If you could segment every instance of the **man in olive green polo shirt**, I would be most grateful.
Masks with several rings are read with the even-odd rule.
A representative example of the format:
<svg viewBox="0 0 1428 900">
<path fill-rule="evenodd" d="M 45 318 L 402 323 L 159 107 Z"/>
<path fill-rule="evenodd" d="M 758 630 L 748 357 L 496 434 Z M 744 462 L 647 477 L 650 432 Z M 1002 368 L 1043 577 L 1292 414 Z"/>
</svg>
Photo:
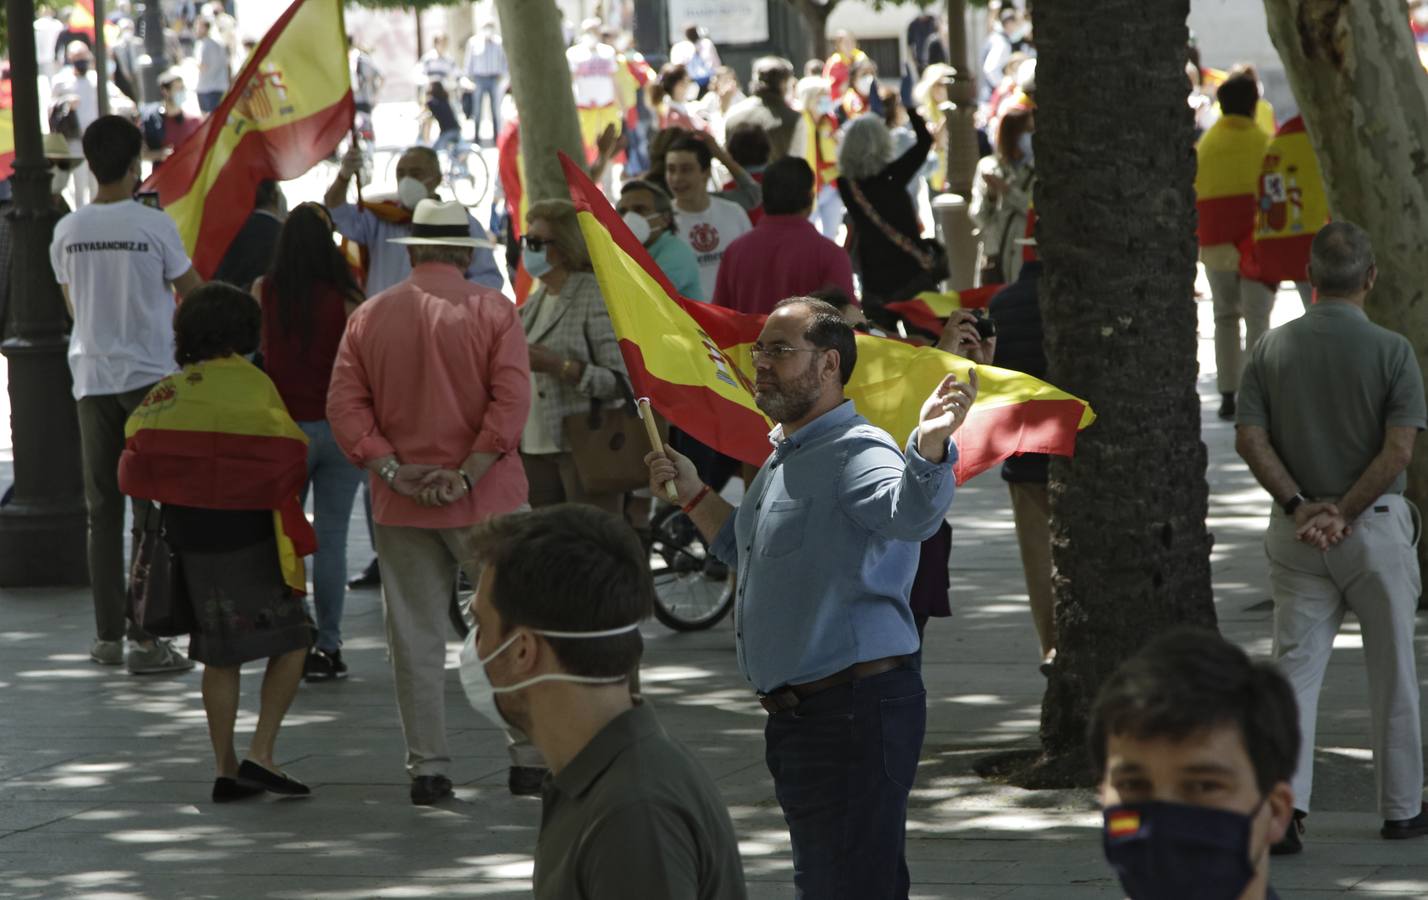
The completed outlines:
<svg viewBox="0 0 1428 900">
<path fill-rule="evenodd" d="M 1237 416 L 1237 450 L 1276 503 L 1265 542 L 1274 602 L 1274 655 L 1297 695 L 1303 739 L 1293 786 L 1299 829 L 1292 828 L 1275 852 L 1299 852 L 1302 820 L 1310 808 L 1317 703 L 1333 643 L 1346 612 L 1353 611 L 1360 621 L 1369 686 L 1374 752 L 1383 838 L 1408 838 L 1428 834 L 1428 805 L 1424 805 L 1419 693 L 1414 651 L 1414 627 L 1421 582 L 1416 552 L 1417 516 L 1402 494 L 1417 435 L 1428 423 L 1422 376 L 1411 344 L 1402 336 L 1369 322 L 1362 305 L 1378 274 L 1367 234 L 1350 222 L 1334 222 L 1313 239 L 1309 272 L 1318 300 L 1303 317 L 1267 333 L 1254 348 L 1242 379 Z"/>
<path fill-rule="evenodd" d="M 636 534 L 619 518 L 589 506 L 566 504 L 497 518 L 484 525 L 474 540 L 474 553 L 485 566 L 476 595 L 474 654 L 463 652 L 463 682 L 478 711 L 491 699 L 502 720 L 526 733 L 548 762 L 551 774 L 543 788 L 543 816 L 535 854 L 534 893 L 537 900 L 672 898 L 680 900 L 742 900 L 746 895 L 738 847 L 727 809 L 714 783 L 690 753 L 666 734 L 651 707 L 631 697 L 628 677 L 638 669 L 643 644 L 637 625 L 652 613 L 654 590 L 646 555 Z"/>
</svg>

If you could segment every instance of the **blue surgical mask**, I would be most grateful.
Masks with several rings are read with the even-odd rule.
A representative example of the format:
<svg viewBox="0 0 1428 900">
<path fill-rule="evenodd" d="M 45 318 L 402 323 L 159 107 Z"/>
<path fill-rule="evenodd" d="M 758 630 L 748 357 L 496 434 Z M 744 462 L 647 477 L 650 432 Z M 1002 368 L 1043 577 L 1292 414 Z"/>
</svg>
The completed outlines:
<svg viewBox="0 0 1428 900">
<path fill-rule="evenodd" d="M 816 112 L 820 115 L 828 115 L 832 113 L 834 109 L 834 103 L 830 97 L 824 96 L 818 99 L 816 106 Z"/>
<path fill-rule="evenodd" d="M 1251 822 L 1263 804 L 1263 798 L 1251 814 L 1177 803 L 1149 802 L 1108 807 L 1104 811 L 1103 847 L 1107 861 L 1115 871 L 1129 900 L 1237 900 L 1255 875 L 1255 864 L 1250 860 Z"/>
<path fill-rule="evenodd" d="M 522 263 L 528 274 L 535 278 L 540 278 L 552 271 L 554 267 L 548 260 L 545 248 L 538 251 L 526 247 L 522 249 Z"/>
</svg>

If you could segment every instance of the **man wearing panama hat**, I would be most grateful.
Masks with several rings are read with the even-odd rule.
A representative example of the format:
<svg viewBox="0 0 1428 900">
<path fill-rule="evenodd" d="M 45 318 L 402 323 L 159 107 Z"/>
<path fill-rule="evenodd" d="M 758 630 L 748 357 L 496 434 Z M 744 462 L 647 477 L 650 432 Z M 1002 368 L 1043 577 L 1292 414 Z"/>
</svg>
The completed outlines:
<svg viewBox="0 0 1428 900">
<path fill-rule="evenodd" d="M 50 192 L 55 209 L 62 215 L 71 211 L 70 207 L 62 196 L 69 183 L 73 171 L 83 163 L 83 156 L 72 151 L 67 140 L 62 135 L 55 133 L 45 134 L 43 145 L 45 157 L 51 168 L 52 180 Z"/>
<path fill-rule="evenodd" d="M 474 252 L 491 244 L 470 235 L 466 209 L 458 203 L 424 199 L 416 204 L 409 234 L 388 239 L 406 252 L 412 274 L 364 303 L 350 316 L 333 371 L 326 412 L 337 442 L 353 463 L 369 470 L 376 548 L 380 557 L 387 630 L 414 804 L 427 805 L 452 795 L 444 714 L 445 628 L 458 565 L 469 565 L 471 530 L 486 519 L 515 510 L 527 502 L 527 483 L 517 450 L 530 406 L 530 378 L 525 336 L 514 306 L 498 291 L 466 280 Z"/>
</svg>

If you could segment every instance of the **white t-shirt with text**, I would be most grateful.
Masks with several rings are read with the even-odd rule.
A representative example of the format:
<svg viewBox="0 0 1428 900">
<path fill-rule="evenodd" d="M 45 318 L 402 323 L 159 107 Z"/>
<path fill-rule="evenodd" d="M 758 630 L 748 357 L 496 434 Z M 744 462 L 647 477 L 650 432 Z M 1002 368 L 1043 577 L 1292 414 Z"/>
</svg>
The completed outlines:
<svg viewBox="0 0 1428 900">
<path fill-rule="evenodd" d="M 167 214 L 131 200 L 114 203 L 92 203 L 59 219 L 49 253 L 57 282 L 67 287 L 76 314 L 68 351 L 75 398 L 122 393 L 151 385 L 175 370 L 173 320 L 176 300 L 168 284 L 192 268 L 175 222 Z"/>
<path fill-rule="evenodd" d="M 693 247 L 699 266 L 701 284 L 706 298 L 713 298 L 719 265 L 729 245 L 738 237 L 752 230 L 752 225 L 745 210 L 734 202 L 718 197 L 710 197 L 710 206 L 703 212 L 690 212 L 675 208 L 675 220 L 679 235 Z"/>
</svg>

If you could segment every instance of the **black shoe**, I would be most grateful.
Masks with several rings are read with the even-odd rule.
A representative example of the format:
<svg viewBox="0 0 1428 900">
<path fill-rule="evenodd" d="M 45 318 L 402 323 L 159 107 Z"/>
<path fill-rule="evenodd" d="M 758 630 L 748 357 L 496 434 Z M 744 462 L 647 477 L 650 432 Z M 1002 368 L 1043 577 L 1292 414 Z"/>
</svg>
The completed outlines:
<svg viewBox="0 0 1428 900">
<path fill-rule="evenodd" d="M 726 580 L 729 573 L 729 567 L 721 561 L 711 555 L 705 558 L 703 566 L 703 572 L 706 578 L 716 581 Z"/>
<path fill-rule="evenodd" d="M 217 777 L 214 783 L 212 794 L 212 800 L 216 803 L 222 803 L 240 800 L 255 796 L 264 792 L 264 788 L 240 784 L 235 778 Z"/>
<path fill-rule="evenodd" d="M 1222 402 L 1218 412 L 1219 419 L 1228 421 L 1232 421 L 1236 415 L 1235 392 L 1226 392 L 1222 394 Z"/>
<path fill-rule="evenodd" d="M 351 589 L 360 589 L 380 587 L 381 583 L 379 560 L 374 558 L 362 575 L 349 581 L 347 586 Z"/>
<path fill-rule="evenodd" d="M 1428 835 L 1428 803 L 1424 803 L 1419 814 L 1409 819 L 1399 820 L 1385 820 L 1380 833 L 1384 839 L 1406 839 Z"/>
<path fill-rule="evenodd" d="M 238 784 L 243 787 L 254 788 L 284 795 L 300 796 L 310 794 L 310 787 L 280 772 L 274 772 L 251 760 L 244 760 L 240 766 L 237 779 Z"/>
<path fill-rule="evenodd" d="M 510 793 L 514 796 L 536 796 L 542 794 L 542 788 L 548 769 L 541 767 L 512 766 L 509 770 L 508 779 L 508 786 Z"/>
<path fill-rule="evenodd" d="M 314 648 L 309 652 L 304 665 L 304 679 L 309 682 L 322 682 L 347 678 L 348 668 L 342 659 L 340 650 L 329 652 Z"/>
<path fill-rule="evenodd" d="M 1304 820 L 1307 816 L 1306 812 L 1296 809 L 1293 813 L 1293 818 L 1283 838 L 1270 848 L 1270 853 L 1275 856 L 1294 855 L 1303 851 L 1303 845 L 1301 837 L 1305 830 Z"/>
<path fill-rule="evenodd" d="M 413 779 L 410 791 L 411 802 L 415 805 L 432 805 L 453 795 L 453 786 L 451 781 L 446 775 L 431 775 L 429 776 L 418 776 Z"/>
</svg>

